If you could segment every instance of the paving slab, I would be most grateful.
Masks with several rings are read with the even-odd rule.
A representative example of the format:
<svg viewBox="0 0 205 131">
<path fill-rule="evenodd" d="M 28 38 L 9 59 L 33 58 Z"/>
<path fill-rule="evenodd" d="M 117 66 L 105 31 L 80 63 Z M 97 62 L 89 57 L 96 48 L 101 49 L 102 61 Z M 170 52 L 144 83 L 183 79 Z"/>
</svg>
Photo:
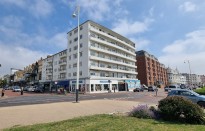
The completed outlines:
<svg viewBox="0 0 205 131">
<path fill-rule="evenodd" d="M 0 108 L 0 130 L 2 129 L 11 127 L 17 125 L 30 125 L 40 123 L 45 123 L 59 121 L 69 119 L 76 117 L 91 115 L 98 114 L 107 114 L 116 112 L 123 113 L 130 111 L 133 107 L 138 105 L 139 103 L 138 102 L 130 101 L 105 100 L 90 100 L 88 101 L 80 101 L 79 103 L 71 102 L 62 102 L 58 103 L 42 104 L 30 105 L 20 106 L 4 107 Z"/>
</svg>

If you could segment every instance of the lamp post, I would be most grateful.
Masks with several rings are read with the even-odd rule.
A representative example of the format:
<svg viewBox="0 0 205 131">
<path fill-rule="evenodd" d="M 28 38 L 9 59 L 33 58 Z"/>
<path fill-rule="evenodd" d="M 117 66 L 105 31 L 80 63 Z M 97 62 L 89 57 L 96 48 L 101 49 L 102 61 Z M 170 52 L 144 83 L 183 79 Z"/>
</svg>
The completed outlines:
<svg viewBox="0 0 205 131">
<path fill-rule="evenodd" d="M 76 88 L 76 104 L 78 102 L 78 98 L 79 88 L 79 38 L 80 40 L 79 35 L 79 18 L 80 6 L 76 6 L 76 8 L 72 16 L 75 17 L 77 16 L 78 25 L 77 29 L 78 27 L 78 36 L 77 51 L 77 73 Z"/>
<path fill-rule="evenodd" d="M 190 62 L 189 60 L 185 61 L 184 62 L 184 63 L 188 63 L 189 67 L 189 84 L 192 85 L 191 75 L 191 71 Z"/>
</svg>

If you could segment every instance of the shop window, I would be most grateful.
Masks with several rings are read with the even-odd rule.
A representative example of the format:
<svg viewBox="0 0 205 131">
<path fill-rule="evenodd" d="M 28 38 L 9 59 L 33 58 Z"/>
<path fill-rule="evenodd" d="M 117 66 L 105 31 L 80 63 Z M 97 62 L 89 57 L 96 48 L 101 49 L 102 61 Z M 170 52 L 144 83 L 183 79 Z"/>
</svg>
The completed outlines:
<svg viewBox="0 0 205 131">
<path fill-rule="evenodd" d="M 104 84 L 104 88 L 105 92 L 107 90 L 109 90 L 109 85 L 108 84 Z"/>
<path fill-rule="evenodd" d="M 92 93 L 94 90 L 94 86 L 95 85 L 91 84 L 91 89 Z"/>
<path fill-rule="evenodd" d="M 96 92 L 97 91 L 101 91 L 102 89 L 102 85 L 100 84 L 96 84 L 95 87 Z"/>
</svg>

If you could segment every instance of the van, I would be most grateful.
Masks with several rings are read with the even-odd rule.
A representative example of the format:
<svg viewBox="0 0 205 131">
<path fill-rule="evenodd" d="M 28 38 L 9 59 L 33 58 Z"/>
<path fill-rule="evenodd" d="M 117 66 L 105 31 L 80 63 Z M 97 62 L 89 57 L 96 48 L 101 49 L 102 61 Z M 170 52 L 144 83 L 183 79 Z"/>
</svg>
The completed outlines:
<svg viewBox="0 0 205 131">
<path fill-rule="evenodd" d="M 177 85 L 169 85 L 168 90 L 168 91 L 173 89 L 177 89 L 181 88 Z"/>
</svg>

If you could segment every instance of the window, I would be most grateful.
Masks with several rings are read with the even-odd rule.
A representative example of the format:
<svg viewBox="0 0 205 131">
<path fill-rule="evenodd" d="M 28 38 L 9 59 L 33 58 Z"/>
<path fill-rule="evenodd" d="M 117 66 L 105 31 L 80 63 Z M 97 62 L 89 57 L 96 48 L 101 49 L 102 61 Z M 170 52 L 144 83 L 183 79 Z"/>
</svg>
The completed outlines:
<svg viewBox="0 0 205 131">
<path fill-rule="evenodd" d="M 80 29 L 81 31 L 83 28 L 83 26 L 81 26 Z"/>
<path fill-rule="evenodd" d="M 73 69 L 75 67 L 77 67 L 77 63 L 74 63 L 73 65 Z"/>
<path fill-rule="evenodd" d="M 95 62 L 93 61 L 91 61 L 91 65 L 94 66 L 95 66 Z"/>
<path fill-rule="evenodd" d="M 71 60 L 71 54 L 69 57 L 69 60 Z"/>
<path fill-rule="evenodd" d="M 80 58 L 82 56 L 82 52 L 80 52 Z"/>
<path fill-rule="evenodd" d="M 83 43 L 80 43 L 80 48 L 84 47 L 83 46 Z"/>
<path fill-rule="evenodd" d="M 95 73 L 93 72 L 90 73 L 91 76 L 95 76 Z"/>
<path fill-rule="evenodd" d="M 74 46 L 74 50 L 77 50 L 78 46 Z"/>
<path fill-rule="evenodd" d="M 72 32 L 70 32 L 70 37 L 72 34 Z"/>
<path fill-rule="evenodd" d="M 76 29 L 75 31 L 74 29 L 74 34 L 78 32 L 78 29 Z"/>
<path fill-rule="evenodd" d="M 82 66 L 82 62 L 81 63 L 80 61 L 79 66 Z"/>
<path fill-rule="evenodd" d="M 69 52 L 71 52 L 71 48 L 69 48 Z"/>
<path fill-rule="evenodd" d="M 105 77 L 105 73 L 103 72 L 101 72 L 100 75 L 101 77 Z"/>
<path fill-rule="evenodd" d="M 79 39 L 78 38 L 79 37 L 74 38 L 74 42 L 75 42 Z"/>
<path fill-rule="evenodd" d="M 77 76 L 77 73 L 75 72 L 74 71 L 73 76 Z"/>
<path fill-rule="evenodd" d="M 91 56 L 95 56 L 95 52 L 93 51 L 90 52 Z"/>
<path fill-rule="evenodd" d="M 77 53 L 75 54 L 73 54 L 73 58 L 76 59 L 77 57 Z"/>
<path fill-rule="evenodd" d="M 80 70 L 79 75 L 82 76 L 82 71 L 81 72 Z"/>
<path fill-rule="evenodd" d="M 72 40 L 70 40 L 69 42 L 71 45 L 72 41 Z"/>
<path fill-rule="evenodd" d="M 80 39 L 82 39 L 83 35 L 80 35 Z"/>
<path fill-rule="evenodd" d="M 100 66 L 101 67 L 105 67 L 105 65 L 101 63 Z"/>
</svg>

